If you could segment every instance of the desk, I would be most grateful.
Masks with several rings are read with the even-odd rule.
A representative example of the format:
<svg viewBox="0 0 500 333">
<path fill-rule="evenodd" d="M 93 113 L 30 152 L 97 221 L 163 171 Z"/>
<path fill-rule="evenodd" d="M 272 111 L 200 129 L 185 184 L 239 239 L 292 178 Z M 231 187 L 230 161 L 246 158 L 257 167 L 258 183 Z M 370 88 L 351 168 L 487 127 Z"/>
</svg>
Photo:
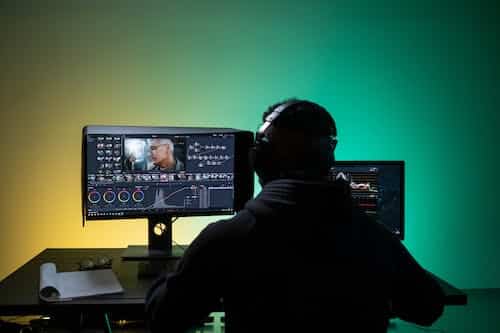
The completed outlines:
<svg viewBox="0 0 500 333">
<path fill-rule="evenodd" d="M 496 289 L 469 289 L 465 290 L 468 296 L 468 302 L 467 306 L 447 306 L 442 317 L 430 328 L 422 328 L 400 320 L 392 320 L 387 333 L 421 333 L 425 332 L 466 333 L 485 333 L 500 332 L 500 319 L 498 315 L 500 312 L 500 289 Z M 194 330 L 190 333 L 224 333 L 223 325 L 208 325 L 203 329 Z M 147 333 L 146 328 L 136 327 L 121 329 L 115 326 L 112 333 Z M 67 333 L 67 330 L 59 329 L 51 330 L 47 328 L 46 333 Z M 81 333 L 94 333 L 98 330 L 92 329 L 83 329 Z M 325 329 L 324 332 L 329 332 L 334 330 Z M 20 323 L 22 318 L 16 318 Z M 99 332 L 103 332 L 102 328 Z"/>
<path fill-rule="evenodd" d="M 421 333 L 425 332 L 462 333 L 487 333 L 500 332 L 500 288 L 491 288 L 487 289 L 468 289 L 464 290 L 467 295 L 467 306 L 446 306 L 443 315 L 429 328 L 423 328 L 398 320 L 392 321 L 387 333 Z"/>
<path fill-rule="evenodd" d="M 121 260 L 122 248 L 112 248 L 108 249 L 46 249 L 15 271 L 0 283 L 0 315 L 18 315 L 35 314 L 67 316 L 74 313 L 101 314 L 106 312 L 129 318 L 143 319 L 144 313 L 145 295 L 155 278 L 153 277 L 138 278 L 139 271 L 144 262 Z M 100 256 L 106 256 L 112 259 L 112 267 L 124 289 L 124 293 L 116 295 L 106 295 L 72 300 L 67 302 L 55 303 L 43 303 L 38 299 L 39 279 L 39 266 L 45 262 L 55 262 L 58 271 L 73 271 L 78 269 L 78 264 L 81 260 L 89 258 L 95 259 Z M 439 279 L 438 280 L 446 294 L 446 304 L 451 305 L 460 305 L 468 303 L 466 294 L 443 281 Z M 163 262 L 165 271 L 173 271 L 177 263 L 176 259 Z M 215 312 L 222 309 L 214 309 Z"/>
<path fill-rule="evenodd" d="M 144 313 L 145 295 L 155 278 L 155 277 L 138 278 L 139 269 L 145 262 L 131 261 L 121 261 L 121 254 L 124 249 L 118 248 L 108 249 L 46 249 L 15 271 L 0 283 L 0 315 L 43 314 L 51 315 L 55 312 L 71 310 L 77 312 L 112 312 L 127 313 L 136 315 Z M 91 258 L 95 259 L 100 256 L 112 257 L 112 267 L 124 289 L 124 294 L 106 295 L 72 300 L 67 302 L 55 303 L 41 303 L 38 297 L 39 283 L 39 266 L 45 262 L 55 262 L 58 271 L 73 271 L 78 269 L 78 264 L 84 259 Z M 177 260 L 170 260 L 164 263 L 166 271 L 174 271 Z"/>
</svg>

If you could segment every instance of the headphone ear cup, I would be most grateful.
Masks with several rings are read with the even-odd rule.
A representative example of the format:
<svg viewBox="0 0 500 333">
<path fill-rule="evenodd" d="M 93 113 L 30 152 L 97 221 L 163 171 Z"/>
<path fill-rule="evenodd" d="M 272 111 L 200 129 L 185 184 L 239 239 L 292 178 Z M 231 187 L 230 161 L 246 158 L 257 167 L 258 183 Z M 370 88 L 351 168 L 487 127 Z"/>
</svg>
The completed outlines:
<svg viewBox="0 0 500 333">
<path fill-rule="evenodd" d="M 336 145 L 336 140 L 331 137 L 321 138 L 317 144 L 312 147 L 315 147 L 311 149 L 312 154 L 310 159 L 317 162 L 312 164 L 311 166 L 313 171 L 323 173 L 327 170 L 329 170 L 334 167 L 335 161 L 334 152 Z"/>
<path fill-rule="evenodd" d="M 333 166 L 334 168 L 335 161 L 335 157 L 334 152 L 337 144 L 337 140 L 330 138 L 329 145 L 328 144 L 329 149 L 328 154 L 328 166 L 330 170 Z"/>
<path fill-rule="evenodd" d="M 257 158 L 258 153 L 257 151 L 258 149 L 255 143 L 254 146 L 251 147 L 249 151 L 249 160 L 251 168 L 255 171 L 256 171 L 257 167 L 256 168 L 257 162 Z"/>
<path fill-rule="evenodd" d="M 263 167 L 263 163 L 265 160 L 265 150 L 265 143 L 261 142 L 256 142 L 252 150 L 252 158 L 254 170 L 258 173 L 262 172 Z"/>
<path fill-rule="evenodd" d="M 250 151 L 250 160 L 252 164 L 253 169 L 261 180 L 265 182 L 269 180 L 271 172 L 271 166 L 267 164 L 269 164 L 269 143 L 263 141 L 257 140 L 254 146 Z"/>
</svg>

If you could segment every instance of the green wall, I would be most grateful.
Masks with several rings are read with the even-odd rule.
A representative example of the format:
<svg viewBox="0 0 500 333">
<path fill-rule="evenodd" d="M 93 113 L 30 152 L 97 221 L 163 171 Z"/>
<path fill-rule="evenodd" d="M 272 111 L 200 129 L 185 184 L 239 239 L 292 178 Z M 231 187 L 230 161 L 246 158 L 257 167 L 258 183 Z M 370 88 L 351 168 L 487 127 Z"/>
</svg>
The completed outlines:
<svg viewBox="0 0 500 333">
<path fill-rule="evenodd" d="M 265 107 L 286 97 L 308 98 L 325 106 L 337 120 L 339 131 L 338 159 L 403 159 L 407 161 L 406 222 L 407 238 L 404 242 L 421 264 L 461 288 L 500 287 L 500 228 L 496 188 L 499 145 L 500 10 L 491 3 L 479 1 L 346 1 L 342 2 L 202 1 L 14 1 L 0 4 L 0 143 L 2 186 L 0 213 L 0 279 L 46 247 L 115 247 L 146 242 L 145 221 L 99 222 L 81 228 L 80 205 L 80 158 L 81 128 L 87 124 L 224 126 L 255 130 Z M 212 218 L 185 219 L 175 223 L 174 238 L 179 242 L 189 242 Z"/>
</svg>

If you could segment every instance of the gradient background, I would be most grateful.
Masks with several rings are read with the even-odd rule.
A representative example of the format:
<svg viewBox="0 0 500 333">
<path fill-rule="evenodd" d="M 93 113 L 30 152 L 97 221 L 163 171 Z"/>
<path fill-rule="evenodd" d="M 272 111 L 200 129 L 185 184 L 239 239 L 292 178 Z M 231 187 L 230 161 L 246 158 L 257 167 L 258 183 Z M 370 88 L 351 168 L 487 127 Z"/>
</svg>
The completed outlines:
<svg viewBox="0 0 500 333">
<path fill-rule="evenodd" d="M 122 247 L 146 242 L 146 221 L 92 222 L 82 229 L 80 196 L 81 128 L 88 124 L 219 126 L 256 130 L 264 108 L 286 97 L 308 98 L 325 106 L 337 120 L 339 131 L 338 159 L 403 159 L 407 161 L 406 224 L 406 245 L 422 265 L 461 288 L 500 287 L 500 229 L 497 194 L 498 136 L 500 129 L 500 74 L 499 9 L 482 1 L 346 1 L 342 2 L 200 1 L 168 1 L 0 1 L 0 145 L 2 190 L 0 208 L 0 280 L 46 247 Z M 188 244 L 213 217 L 203 218 L 182 218 L 174 224 L 174 240 Z"/>
</svg>

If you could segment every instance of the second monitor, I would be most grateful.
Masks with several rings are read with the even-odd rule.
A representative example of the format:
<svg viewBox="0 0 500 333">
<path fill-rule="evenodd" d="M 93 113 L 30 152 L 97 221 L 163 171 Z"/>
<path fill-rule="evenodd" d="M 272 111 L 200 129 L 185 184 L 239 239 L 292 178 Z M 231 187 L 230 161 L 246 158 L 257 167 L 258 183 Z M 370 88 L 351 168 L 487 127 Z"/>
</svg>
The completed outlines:
<svg viewBox="0 0 500 333">
<path fill-rule="evenodd" d="M 352 195 L 358 205 L 365 213 L 373 218 L 378 222 L 382 224 L 401 240 L 404 240 L 404 196 L 405 166 L 404 161 L 337 161 L 334 168 L 333 176 L 336 178 L 342 178 L 350 184 Z"/>
</svg>

